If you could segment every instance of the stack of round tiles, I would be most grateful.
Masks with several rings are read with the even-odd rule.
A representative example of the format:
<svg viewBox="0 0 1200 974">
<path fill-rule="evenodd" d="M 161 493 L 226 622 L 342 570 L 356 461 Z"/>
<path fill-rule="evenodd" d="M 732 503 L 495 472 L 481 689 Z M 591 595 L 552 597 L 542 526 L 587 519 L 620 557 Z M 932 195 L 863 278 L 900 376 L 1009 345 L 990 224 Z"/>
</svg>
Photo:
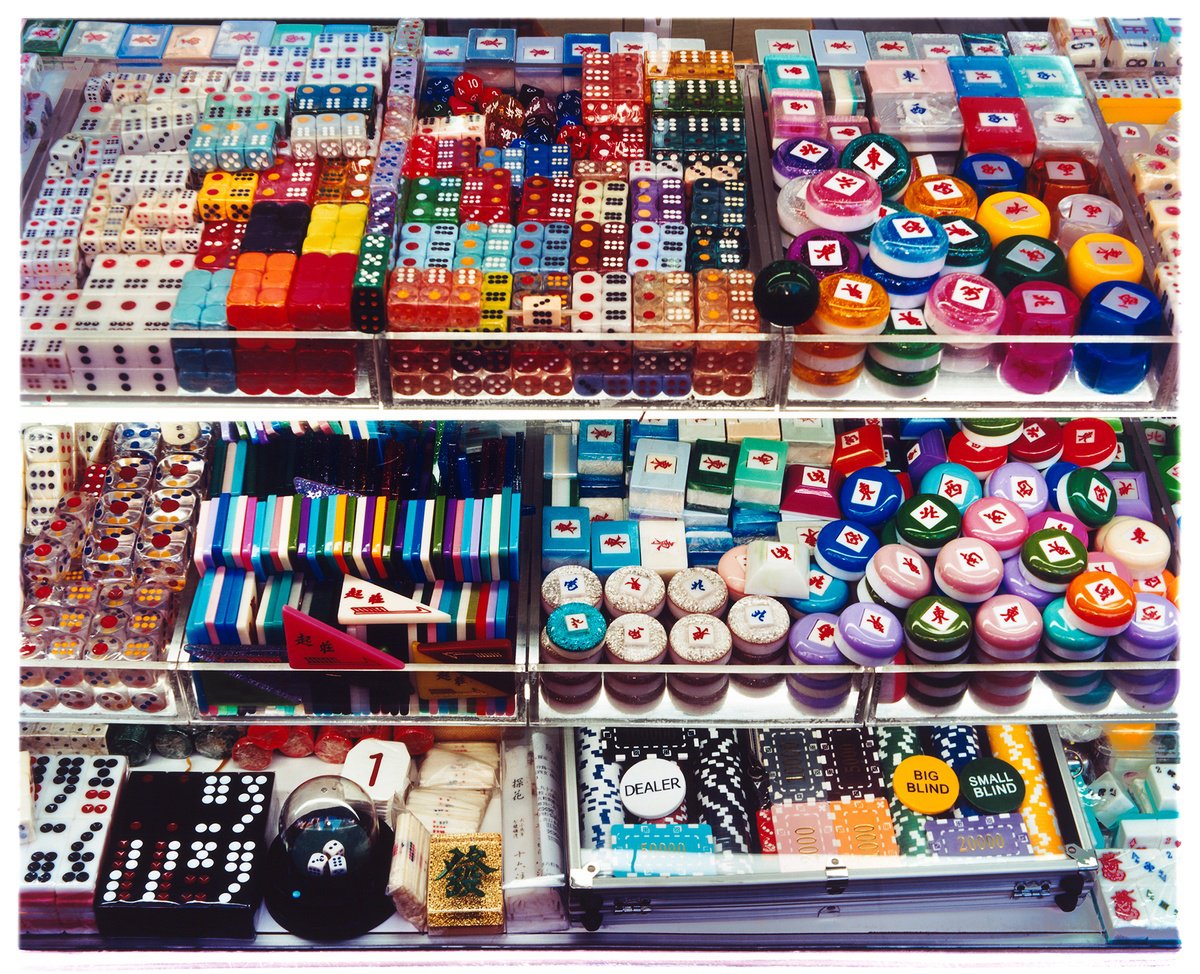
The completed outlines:
<svg viewBox="0 0 1200 974">
<path fill-rule="evenodd" d="M 904 856 L 921 856 L 930 854 L 925 824 L 928 817 L 904 805 L 889 787 L 889 806 L 897 843 Z M 890 783 L 897 767 L 907 758 L 918 756 L 923 753 L 917 732 L 910 726 L 883 726 L 876 731 L 881 761 L 881 765 L 885 779 Z"/>
<path fill-rule="evenodd" d="M 707 742 L 696 762 L 698 789 L 696 800 L 702 820 L 709 824 L 713 832 L 715 851 L 732 855 L 718 856 L 718 871 L 740 871 L 742 867 L 736 861 L 737 854 L 748 855 L 752 852 L 751 836 L 753 827 L 746 803 L 747 781 L 737 737 L 730 733 Z"/>
<path fill-rule="evenodd" d="M 585 848 L 600 849 L 607 847 L 611 826 L 625 823 L 624 811 L 619 794 L 619 772 L 616 766 L 606 761 L 599 730 L 594 728 L 576 728 L 577 773 L 581 818 L 581 842 Z"/>
<path fill-rule="evenodd" d="M 1035 854 L 1048 855 L 1063 855 L 1064 847 L 1044 772 L 1030 728 L 1026 725 L 991 725 L 987 730 L 989 742 L 993 756 L 1012 765 L 1022 777 L 1026 787 L 1025 796 L 1020 811 Z"/>
<path fill-rule="evenodd" d="M 981 739 L 975 727 L 968 725 L 934 725 L 929 728 L 929 753 L 945 762 L 958 774 L 971 762 L 985 755 Z M 959 795 L 960 799 L 953 812 L 955 817 L 961 817 L 965 814 L 972 814 L 977 811 Z"/>
</svg>

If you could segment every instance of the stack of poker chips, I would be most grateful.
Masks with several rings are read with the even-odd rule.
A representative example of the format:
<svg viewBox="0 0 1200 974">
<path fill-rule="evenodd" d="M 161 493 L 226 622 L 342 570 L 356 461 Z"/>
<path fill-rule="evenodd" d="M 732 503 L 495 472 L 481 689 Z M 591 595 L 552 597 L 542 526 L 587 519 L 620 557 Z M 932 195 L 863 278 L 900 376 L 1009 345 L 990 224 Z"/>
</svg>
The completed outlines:
<svg viewBox="0 0 1200 974">
<path fill-rule="evenodd" d="M 1064 855 L 1064 846 L 1045 776 L 1030 727 L 1026 725 L 991 725 L 986 729 L 993 756 L 1012 765 L 1025 781 L 1025 797 L 1019 809 L 1035 853 L 1045 855 Z"/>
<path fill-rule="evenodd" d="M 606 849 L 611 826 L 625 824 L 625 812 L 619 796 L 619 769 L 607 760 L 599 728 L 581 727 L 576 729 L 577 775 L 581 814 L 581 842 L 586 849 Z"/>
<path fill-rule="evenodd" d="M 907 806 L 891 791 L 888 798 L 897 844 L 903 856 L 923 856 L 931 854 L 925 827 L 927 816 L 913 810 Z M 898 766 L 909 757 L 919 756 L 923 753 L 920 740 L 916 730 L 908 726 L 883 726 L 876 730 L 879 746 L 882 769 L 886 780 L 890 782 Z"/>
<path fill-rule="evenodd" d="M 986 756 L 979 733 L 975 727 L 968 725 L 934 725 L 929 728 L 929 753 L 947 764 L 959 775 L 967 765 L 979 758 Z M 955 818 L 976 812 L 973 807 L 961 797 L 953 811 Z"/>
<path fill-rule="evenodd" d="M 702 819 L 712 827 L 719 872 L 749 871 L 749 863 L 744 870 L 739 868 L 736 854 L 749 855 L 752 851 L 751 835 L 754 830 L 746 804 L 747 784 L 738 736 L 731 732 L 719 732 L 700 753 L 696 765 L 698 792 L 696 799 Z"/>
</svg>

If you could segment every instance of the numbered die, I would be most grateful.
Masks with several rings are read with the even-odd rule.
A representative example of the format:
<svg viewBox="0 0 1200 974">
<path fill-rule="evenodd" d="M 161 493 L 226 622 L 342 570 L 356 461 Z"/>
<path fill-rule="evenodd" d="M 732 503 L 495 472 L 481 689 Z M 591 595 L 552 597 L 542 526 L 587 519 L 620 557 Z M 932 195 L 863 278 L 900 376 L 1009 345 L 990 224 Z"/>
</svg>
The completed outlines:
<svg viewBox="0 0 1200 974">
<path fill-rule="evenodd" d="M 331 840 L 323 846 L 322 851 L 325 855 L 329 857 L 331 861 L 336 857 L 344 857 L 345 853 L 345 848 L 342 843 L 336 840 Z"/>
<path fill-rule="evenodd" d="M 324 875 L 330 863 L 330 858 L 322 853 L 315 853 L 310 856 L 307 865 L 307 870 L 310 875 L 317 876 Z"/>
<path fill-rule="evenodd" d="M 330 858 L 328 862 L 329 872 L 331 876 L 345 876 L 348 871 L 347 863 L 345 857 L 338 855 Z"/>
</svg>

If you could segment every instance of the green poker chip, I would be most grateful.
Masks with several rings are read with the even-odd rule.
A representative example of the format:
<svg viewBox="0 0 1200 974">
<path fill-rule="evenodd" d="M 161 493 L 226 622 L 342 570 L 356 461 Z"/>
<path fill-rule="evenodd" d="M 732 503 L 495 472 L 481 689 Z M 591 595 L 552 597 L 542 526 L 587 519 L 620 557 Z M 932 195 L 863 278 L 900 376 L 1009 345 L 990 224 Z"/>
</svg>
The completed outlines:
<svg viewBox="0 0 1200 974">
<path fill-rule="evenodd" d="M 1019 234 L 1000 243 L 992 253 L 985 276 L 998 286 L 1005 296 L 1021 283 L 1045 281 L 1068 286 L 1067 261 L 1060 248 L 1048 239 L 1031 235 Z"/>
<path fill-rule="evenodd" d="M 931 595 L 918 600 L 911 605 L 905 614 L 904 631 L 910 642 L 930 652 L 947 653 L 965 645 L 970 640 L 972 629 L 971 616 L 959 602 L 942 595 Z"/>
<path fill-rule="evenodd" d="M 923 555 L 934 554 L 945 545 L 960 535 L 962 526 L 962 516 L 953 503 L 938 494 L 916 494 L 903 503 L 895 518 L 897 540 L 913 548 Z"/>
<path fill-rule="evenodd" d="M 900 543 L 896 527 L 896 521 L 894 517 L 883 524 L 877 532 L 881 547 L 888 544 Z"/>
<path fill-rule="evenodd" d="M 867 351 L 869 355 L 879 354 L 885 357 L 916 361 L 940 354 L 942 346 L 938 341 L 907 341 L 885 344 L 872 344 Z M 888 336 L 912 337 L 931 336 L 935 333 L 919 314 L 909 311 L 893 311 L 882 334 Z"/>
<path fill-rule="evenodd" d="M 854 139 L 846 145 L 842 152 L 839 165 L 845 169 L 857 169 L 876 180 L 885 199 L 891 199 L 901 194 L 907 188 L 911 174 L 911 157 L 906 147 L 895 137 L 880 133 L 868 133 Z"/>
<path fill-rule="evenodd" d="M 1006 417 L 1002 419 L 992 416 L 985 416 L 962 420 L 962 427 L 968 433 L 978 433 L 979 437 L 991 439 L 1003 439 L 1014 433 L 1020 434 L 1021 428 L 1025 426 L 1025 420 Z"/>
<path fill-rule="evenodd" d="M 1164 455 L 1171 432 L 1170 428 L 1166 423 L 1154 420 L 1147 420 L 1142 423 L 1146 443 L 1152 455 L 1156 457 Z"/>
<path fill-rule="evenodd" d="M 1020 808 L 1026 793 L 1025 783 L 1018 770 L 1009 763 L 993 757 L 980 757 L 966 764 L 958 773 L 961 798 L 968 804 L 986 814 L 1000 814 L 1014 812 Z"/>
<path fill-rule="evenodd" d="M 1020 557 L 1022 566 L 1028 574 L 1048 584 L 1065 589 L 1072 579 L 1087 568 L 1087 548 L 1070 531 L 1054 528 L 1049 528 L 1031 534 L 1022 545 Z"/>
<path fill-rule="evenodd" d="M 887 368 L 876 361 L 873 355 L 868 355 L 864 362 L 867 371 L 879 381 L 884 384 L 908 389 L 918 387 L 933 382 L 938 376 L 940 369 L 940 364 L 921 371 L 904 371 Z M 890 349 L 897 346 L 889 346 Z"/>
<path fill-rule="evenodd" d="M 1097 528 L 1105 524 L 1115 516 L 1117 499 L 1115 489 L 1111 481 L 1103 472 L 1086 467 L 1080 467 L 1073 470 L 1059 481 L 1056 491 L 1059 509 L 1072 514 L 1090 528 Z"/>
<path fill-rule="evenodd" d="M 957 216 L 945 215 L 936 218 L 946 230 L 950 242 L 950 246 L 946 264 L 949 269 L 975 268 L 987 262 L 992 250 L 990 237 L 986 229 L 972 219 Z"/>
<path fill-rule="evenodd" d="M 1180 499 L 1181 488 L 1179 476 L 1180 466 L 1180 457 L 1176 455 L 1168 455 L 1158 459 L 1156 463 L 1163 485 L 1167 492 L 1172 503 L 1177 503 Z"/>
</svg>

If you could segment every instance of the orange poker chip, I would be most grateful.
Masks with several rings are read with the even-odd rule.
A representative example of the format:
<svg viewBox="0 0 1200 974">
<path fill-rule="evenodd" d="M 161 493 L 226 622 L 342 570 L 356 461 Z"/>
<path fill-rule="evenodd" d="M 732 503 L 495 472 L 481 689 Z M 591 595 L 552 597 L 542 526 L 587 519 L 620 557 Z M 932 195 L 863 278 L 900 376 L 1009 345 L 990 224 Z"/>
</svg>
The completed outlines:
<svg viewBox="0 0 1200 974">
<path fill-rule="evenodd" d="M 952 809 L 959 798 L 960 786 L 956 772 L 945 761 L 926 755 L 917 755 L 905 759 L 897 766 L 892 779 L 893 792 L 898 800 L 907 807 L 918 813 L 928 815 L 937 815 Z"/>
<path fill-rule="evenodd" d="M 1065 619 L 1080 629 L 1095 636 L 1114 636 L 1124 630 L 1132 620 L 1136 607 L 1136 596 L 1133 588 L 1117 576 L 1107 572 L 1088 571 L 1076 576 L 1070 583 L 1065 596 Z"/>
<path fill-rule="evenodd" d="M 896 856 L 900 854 L 887 801 L 881 798 L 830 802 L 828 807 L 833 823 L 835 836 L 841 855 L 879 855 Z"/>
</svg>

